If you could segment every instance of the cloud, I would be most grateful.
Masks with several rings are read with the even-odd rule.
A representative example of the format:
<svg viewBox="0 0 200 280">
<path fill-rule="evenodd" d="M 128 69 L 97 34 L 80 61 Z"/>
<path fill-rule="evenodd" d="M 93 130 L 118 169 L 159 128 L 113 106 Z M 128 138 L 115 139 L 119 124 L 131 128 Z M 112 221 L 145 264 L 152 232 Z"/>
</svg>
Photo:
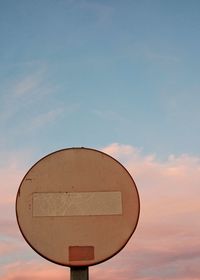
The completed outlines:
<svg viewBox="0 0 200 280">
<path fill-rule="evenodd" d="M 28 161 L 26 160 L 29 158 L 33 151 L 24 150 L 19 152 L 12 152 L 12 151 L 4 153 L 2 152 L 1 156 L 0 165 L 0 181 L 1 179 L 0 196 L 0 237 L 6 238 L 15 237 L 18 235 L 18 230 L 15 215 L 15 202 L 17 191 L 21 181 L 27 170 Z"/>
<path fill-rule="evenodd" d="M 0 163 L 0 176 L 1 180 L 0 197 L 0 205 L 8 204 L 13 203 L 14 199 L 14 195 L 16 192 L 21 180 L 24 175 L 26 169 L 27 159 L 31 157 L 33 151 L 24 149 L 25 150 L 15 151 L 6 151 L 6 153 L 2 153 Z"/>
<path fill-rule="evenodd" d="M 181 58 L 179 54 L 169 51 L 171 50 L 165 49 L 161 50 L 161 49 L 155 47 L 151 47 L 146 44 L 147 43 L 144 44 L 140 42 L 136 42 L 132 43 L 128 43 L 124 49 L 124 55 L 130 59 L 132 60 L 138 58 L 140 58 L 140 60 L 143 60 L 148 63 L 166 66 L 167 67 L 173 65 L 177 65 L 181 62 Z"/>
<path fill-rule="evenodd" d="M 2 238 L 1 236 L 2 240 L 0 240 L 0 257 L 4 258 L 7 257 L 7 258 L 13 256 L 11 255 L 17 254 L 19 257 L 19 253 L 21 250 L 25 252 L 25 245 L 23 241 L 22 243 L 20 239 L 12 238 Z"/>
<path fill-rule="evenodd" d="M 119 158 L 121 160 L 127 157 L 129 158 L 133 156 L 137 158 L 140 151 L 140 150 L 137 149 L 130 145 L 119 145 L 118 143 L 114 143 L 108 146 L 103 148 L 102 151 L 116 158 Z"/>
<path fill-rule="evenodd" d="M 127 121 L 124 117 L 120 115 L 116 112 L 108 110 L 93 110 L 93 113 L 101 119 L 108 121 L 113 121 L 121 123 L 127 122 Z"/>
<path fill-rule="evenodd" d="M 180 61 L 178 57 L 176 56 L 165 53 L 161 53 L 157 51 L 154 50 L 146 49 L 144 53 L 147 59 L 153 62 L 167 63 L 171 64 L 176 63 L 178 63 Z"/>
<path fill-rule="evenodd" d="M 30 128 L 31 130 L 34 129 L 45 126 L 47 124 L 51 122 L 54 122 L 63 112 L 64 111 L 63 108 L 60 107 L 44 113 L 37 115 L 34 119 L 33 117 L 32 121 L 30 125 Z"/>
<path fill-rule="evenodd" d="M 67 104 L 63 103 L 61 104 L 58 98 L 58 95 L 60 91 L 60 86 L 53 84 L 48 76 L 49 74 L 43 66 L 42 69 L 37 69 L 30 71 L 27 70 L 28 74 L 22 74 L 14 80 L 9 81 L 11 82 L 1 91 L 6 93 L 0 96 L 0 129 L 4 130 L 5 136 L 0 139 L 0 145 L 4 147 L 15 138 L 17 139 L 25 137 L 31 133 L 35 133 L 36 130 L 48 124 L 54 123 L 55 120 L 60 120 L 60 118 L 70 114 L 76 113 L 79 110 L 80 104 L 68 102 Z M 5 129 L 9 126 L 9 130 Z M 46 101 L 48 96 L 48 102 Z"/>
<path fill-rule="evenodd" d="M 69 271 L 65 268 L 59 267 L 55 265 L 47 264 L 41 260 L 41 263 L 33 261 L 23 262 L 18 261 L 9 265 L 6 265 L 5 270 L 2 276 L 0 276 L 0 280 L 28 280 L 26 279 L 33 280 L 37 279 L 40 280 L 48 280 L 46 279 L 52 280 L 57 279 L 61 280 L 68 279 L 67 277 L 69 273 Z"/>
<path fill-rule="evenodd" d="M 20 72 L 19 75 L 9 81 L 9 84 L 2 89 L 3 93 L 0 98 L 2 109 L 0 115 L 0 124 L 7 122 L 13 121 L 14 116 L 20 121 L 20 116 L 23 116 L 23 120 L 26 113 L 28 120 L 32 112 L 37 111 L 41 104 L 46 104 L 46 98 L 48 95 L 48 103 L 51 103 L 51 99 L 53 99 L 54 93 L 58 91 L 58 85 L 53 84 L 49 81 L 48 74 L 44 66 L 39 69 L 30 70 L 28 66 L 26 74 Z"/>
<path fill-rule="evenodd" d="M 93 20 L 94 20 L 93 24 L 97 24 L 97 26 L 103 26 L 108 28 L 108 25 L 111 24 L 112 19 L 114 12 L 114 10 L 112 6 L 107 3 L 98 2 L 82 1 L 80 5 L 80 8 L 84 10 L 85 12 L 90 13 L 93 15 Z"/>
<path fill-rule="evenodd" d="M 7 214 L 9 211 L 9 217 L 3 217 L 3 214 L 1 214 L 0 226 L 1 230 L 0 237 L 4 239 L 11 239 L 15 238 L 19 239 L 21 238 L 17 224 L 16 218 L 15 215 L 14 208 L 12 212 L 12 214 L 10 210 L 12 207 L 8 205 L 4 210 L 4 214 L 7 210 Z"/>
<path fill-rule="evenodd" d="M 18 97 L 20 97 L 26 94 L 29 94 L 35 90 L 41 85 L 42 81 L 41 77 L 37 75 L 29 75 L 25 77 L 22 80 L 15 84 L 14 89 L 13 88 L 14 94 Z"/>
<path fill-rule="evenodd" d="M 15 195 L 21 179 L 22 179 L 24 170 L 21 167 L 17 166 L 17 161 L 9 162 L 7 166 L 0 167 L 1 189 L 0 187 L 0 205 L 2 212 L 1 210 L 0 216 L 1 218 L 8 214 L 8 211 L 5 211 L 9 206 L 14 204 L 15 200 Z"/>
<path fill-rule="evenodd" d="M 200 222 L 199 220 L 200 206 L 199 202 L 200 192 L 199 184 L 200 180 L 200 158 L 187 155 L 182 155 L 178 157 L 174 155 L 170 155 L 167 160 L 161 162 L 152 154 L 143 156 L 142 150 L 128 145 L 121 145 L 116 143 L 103 148 L 104 151 L 115 157 L 124 164 L 133 177 L 138 187 L 141 203 L 141 213 L 138 227 L 131 241 L 126 249 L 131 258 L 138 267 L 136 272 L 138 279 L 161 279 L 166 274 L 167 279 L 187 279 L 188 275 L 182 266 L 192 268 L 196 273 L 194 277 L 189 279 L 197 279 L 200 275 L 200 270 L 197 265 L 200 260 L 200 242 L 199 238 Z M 176 265 L 176 273 L 172 271 Z M 145 271 L 150 274 L 145 275 Z M 143 278 L 148 276 L 151 278 Z"/>
<path fill-rule="evenodd" d="M 16 246 L 13 246 L 13 243 L 12 245 L 8 242 L 4 241 L 0 241 L 0 256 L 4 256 L 11 252 L 12 251 L 16 249 Z"/>
<path fill-rule="evenodd" d="M 170 155 L 166 160 L 160 161 L 154 154 L 144 155 L 142 149 L 128 145 L 123 145 L 114 143 L 103 148 L 103 151 L 118 159 L 124 165 L 134 178 L 139 191 L 141 203 L 141 212 L 138 226 L 133 236 L 126 246 L 118 255 L 106 262 L 90 268 L 90 274 L 92 279 L 97 280 L 104 280 L 112 278 L 118 280 L 126 280 L 130 279 L 141 280 L 158 280 L 162 279 L 175 280 L 196 280 L 200 278 L 200 241 L 199 237 L 200 223 L 199 215 L 200 211 L 199 201 L 200 193 L 199 183 L 200 181 L 200 158 L 187 155 L 178 156 Z M 42 263 L 36 259 L 27 264 L 25 261 L 18 259 L 20 262 L 11 269 L 5 266 L 1 268 L 4 275 L 2 279 L 6 280 L 29 279 L 53 279 L 53 277 L 61 279 L 66 279 L 66 269 L 62 270 L 59 266 Z M 2 256 L 6 255 L 16 249 L 4 246 L 1 251 Z M 9 227 L 14 229 L 14 225 L 7 224 L 3 221 L 1 229 L 5 227 L 10 237 Z M 9 184 L 13 188 L 12 181 L 14 177 L 18 178 L 18 172 L 16 170 Z M 6 207 L 12 203 L 8 198 Z M 24 252 L 22 248 L 20 257 L 21 259 Z M 14 165 L 12 165 L 12 170 L 15 170 Z M 6 197 L 6 190 L 4 193 Z"/>
<path fill-rule="evenodd" d="M 53 83 L 47 75 L 51 75 L 44 69 L 40 70 L 36 69 L 29 72 L 27 68 L 27 74 L 20 73 L 16 78 L 9 81 L 9 84 L 2 89 L 2 94 L 0 97 L 0 130 L 4 133 L 0 140 L 0 149 L 4 150 L 11 146 L 22 143 L 24 139 L 33 139 L 37 130 L 44 126 L 55 122 L 55 120 L 60 121 L 62 117 L 73 112 L 78 108 L 78 104 L 71 104 L 67 105 L 59 103 L 58 95 L 60 91 L 60 87 Z M 46 101 L 48 96 L 48 102 Z"/>
<path fill-rule="evenodd" d="M 49 111 L 44 112 L 40 114 L 39 114 L 33 118 L 30 124 L 30 128 L 28 129 L 33 130 L 42 127 L 43 127 L 47 124 L 52 123 L 59 118 L 65 115 L 70 115 L 77 112 L 79 109 L 79 104 L 72 104 L 69 106 L 61 106 L 53 109 Z"/>
</svg>

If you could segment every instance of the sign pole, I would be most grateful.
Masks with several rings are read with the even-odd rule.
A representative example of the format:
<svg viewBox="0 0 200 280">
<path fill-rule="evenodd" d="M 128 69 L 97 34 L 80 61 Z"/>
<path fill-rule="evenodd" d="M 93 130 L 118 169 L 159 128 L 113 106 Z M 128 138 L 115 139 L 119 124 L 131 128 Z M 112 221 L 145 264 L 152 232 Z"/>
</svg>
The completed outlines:
<svg viewBox="0 0 200 280">
<path fill-rule="evenodd" d="M 70 280 L 89 280 L 89 271 L 88 266 L 82 266 L 78 267 L 70 267 Z"/>
</svg>

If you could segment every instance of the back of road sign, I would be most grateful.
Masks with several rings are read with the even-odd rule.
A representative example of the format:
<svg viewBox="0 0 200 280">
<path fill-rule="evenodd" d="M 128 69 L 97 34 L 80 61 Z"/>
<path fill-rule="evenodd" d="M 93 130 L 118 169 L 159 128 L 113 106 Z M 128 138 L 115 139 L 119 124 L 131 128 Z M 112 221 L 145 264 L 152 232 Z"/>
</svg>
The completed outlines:
<svg viewBox="0 0 200 280">
<path fill-rule="evenodd" d="M 132 178 L 128 172 L 118 161 L 104 153 L 96 150 L 84 148 L 71 148 L 58 151 L 48 155 L 36 163 L 27 173 L 23 179 L 19 188 L 16 201 L 16 208 L 17 220 L 21 231 L 24 237 L 31 247 L 38 253 L 47 259 L 58 264 L 69 266 L 90 266 L 104 261 L 110 258 L 119 252 L 126 244 L 136 228 L 139 216 L 139 198 L 136 186 Z"/>
</svg>

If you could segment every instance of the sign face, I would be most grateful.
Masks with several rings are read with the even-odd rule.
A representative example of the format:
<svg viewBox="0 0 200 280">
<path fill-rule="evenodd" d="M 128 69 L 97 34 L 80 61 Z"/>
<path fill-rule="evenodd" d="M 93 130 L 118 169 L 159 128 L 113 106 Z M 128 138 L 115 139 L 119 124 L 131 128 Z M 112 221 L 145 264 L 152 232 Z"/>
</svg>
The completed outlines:
<svg viewBox="0 0 200 280">
<path fill-rule="evenodd" d="M 25 239 L 34 250 L 42 256 L 55 263 L 67 266 L 90 266 L 104 261 L 110 258 L 119 252 L 127 243 L 134 231 L 138 223 L 140 206 L 138 192 L 135 184 L 132 178 L 128 172 L 118 161 L 104 153 L 96 150 L 85 148 L 71 148 L 58 151 L 48 155 L 36 163 L 26 174 L 21 183 L 17 194 L 16 203 L 16 212 L 18 224 Z"/>
</svg>

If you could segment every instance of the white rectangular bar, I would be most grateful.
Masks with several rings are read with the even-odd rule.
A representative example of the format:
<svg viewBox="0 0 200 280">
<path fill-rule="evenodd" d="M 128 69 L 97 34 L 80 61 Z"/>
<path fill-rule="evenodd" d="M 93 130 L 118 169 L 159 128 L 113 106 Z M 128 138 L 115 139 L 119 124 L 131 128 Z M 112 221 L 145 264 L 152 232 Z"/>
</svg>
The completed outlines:
<svg viewBox="0 0 200 280">
<path fill-rule="evenodd" d="M 111 192 L 85 192 L 51 193 L 33 193 L 33 217 L 42 217 L 71 216 L 79 216 L 102 215 L 122 215 L 122 203 L 121 192 L 117 191 Z"/>
</svg>

